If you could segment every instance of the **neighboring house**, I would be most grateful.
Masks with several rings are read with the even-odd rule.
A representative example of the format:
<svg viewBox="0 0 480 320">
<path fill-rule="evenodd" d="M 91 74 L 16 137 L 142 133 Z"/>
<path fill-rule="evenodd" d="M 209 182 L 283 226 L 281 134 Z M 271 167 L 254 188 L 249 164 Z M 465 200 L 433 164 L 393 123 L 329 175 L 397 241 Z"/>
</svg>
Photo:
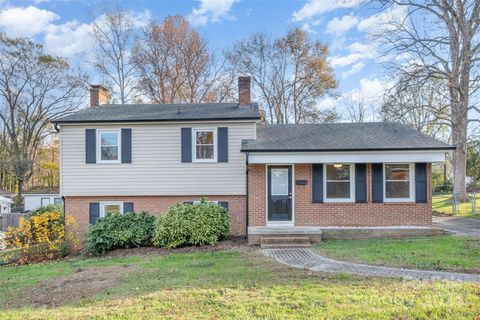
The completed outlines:
<svg viewBox="0 0 480 320">
<path fill-rule="evenodd" d="M 1 190 L 0 191 L 0 214 L 6 213 L 10 213 L 11 211 L 11 205 L 13 201 L 11 200 L 12 194 L 12 193 Z"/>
<path fill-rule="evenodd" d="M 23 197 L 24 195 L 24 211 L 31 211 L 39 208 L 40 207 L 44 207 L 48 205 L 62 205 L 63 203 L 62 197 L 60 196 L 58 187 L 36 187 L 28 190 L 24 192 Z"/>
<path fill-rule="evenodd" d="M 107 91 L 99 85 L 91 88 L 91 108 L 54 120 L 55 128 L 60 131 L 61 186 L 60 195 L 65 197 L 66 212 L 73 214 L 83 230 L 107 212 L 146 211 L 159 215 L 176 202 L 191 203 L 205 197 L 228 208 L 231 219 L 231 233 L 241 235 L 248 234 L 250 243 L 258 243 L 262 236 L 268 234 L 317 234 L 328 229 L 359 228 L 410 230 L 431 226 L 431 162 L 444 161 L 446 155 L 453 147 L 399 124 L 393 123 L 277 125 L 260 124 L 259 105 L 250 102 L 250 78 L 242 76 L 239 80 L 239 103 L 156 105 L 98 105 L 106 99 Z"/>
</svg>

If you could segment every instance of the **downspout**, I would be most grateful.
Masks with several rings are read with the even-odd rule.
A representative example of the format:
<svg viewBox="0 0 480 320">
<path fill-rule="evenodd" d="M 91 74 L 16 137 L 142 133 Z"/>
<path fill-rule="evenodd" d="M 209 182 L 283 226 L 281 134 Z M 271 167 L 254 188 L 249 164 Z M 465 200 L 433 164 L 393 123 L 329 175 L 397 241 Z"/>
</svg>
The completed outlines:
<svg viewBox="0 0 480 320">
<path fill-rule="evenodd" d="M 248 176 L 249 171 L 248 167 L 249 165 L 249 154 L 250 153 L 246 152 L 246 234 L 248 238 L 249 215 L 249 174 Z"/>
</svg>

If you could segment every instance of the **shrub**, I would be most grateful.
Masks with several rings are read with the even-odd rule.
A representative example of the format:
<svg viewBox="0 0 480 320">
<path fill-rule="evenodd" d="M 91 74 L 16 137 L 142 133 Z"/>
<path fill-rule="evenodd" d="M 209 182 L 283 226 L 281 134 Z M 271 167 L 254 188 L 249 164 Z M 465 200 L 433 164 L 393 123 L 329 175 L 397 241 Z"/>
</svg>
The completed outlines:
<svg viewBox="0 0 480 320">
<path fill-rule="evenodd" d="M 203 245 L 207 244 L 214 245 L 220 240 L 226 237 L 229 231 L 229 218 L 227 210 L 216 204 L 205 201 L 202 201 L 198 204 L 189 205 L 181 204 L 177 204 L 169 208 L 168 212 L 160 217 L 157 223 L 153 241 L 155 246 L 172 248 L 189 245 Z"/>
<path fill-rule="evenodd" d="M 155 227 L 155 217 L 146 212 L 135 213 L 131 212 L 123 214 L 108 214 L 104 217 L 99 219 L 89 230 L 87 237 L 86 251 L 94 255 L 103 255 L 107 252 L 114 249 L 146 246 L 151 245 L 151 242 Z"/>
<path fill-rule="evenodd" d="M 45 248 L 45 250 L 41 250 L 41 254 L 56 254 L 64 248 L 66 242 L 70 242 L 75 243 L 77 240 L 75 219 L 70 215 L 65 215 L 65 223 L 63 214 L 58 212 L 45 211 L 45 212 L 31 217 L 27 219 L 21 217 L 19 221 L 19 226 L 15 228 L 9 227 L 5 234 L 4 241 L 7 248 L 11 248 L 20 249 L 24 255 L 23 259 L 27 262 L 40 257 L 32 257 L 40 252 L 40 250 L 32 250 L 34 246 Z"/>
<path fill-rule="evenodd" d="M 63 213 L 63 205 L 59 205 L 51 204 L 46 206 L 40 207 L 28 213 L 28 214 L 30 217 L 39 215 L 44 213 L 45 212 L 50 212 Z"/>
</svg>

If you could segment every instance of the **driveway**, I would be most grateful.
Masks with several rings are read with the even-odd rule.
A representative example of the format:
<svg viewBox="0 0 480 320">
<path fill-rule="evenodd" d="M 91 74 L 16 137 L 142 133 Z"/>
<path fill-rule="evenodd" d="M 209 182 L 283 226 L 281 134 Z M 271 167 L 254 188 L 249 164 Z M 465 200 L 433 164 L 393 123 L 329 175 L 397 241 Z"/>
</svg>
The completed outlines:
<svg viewBox="0 0 480 320">
<path fill-rule="evenodd" d="M 480 238 L 480 219 L 469 218 L 447 217 L 437 217 L 433 216 L 433 226 L 442 228 L 448 231 L 456 234 L 461 235 L 471 236 L 476 238 Z"/>
</svg>

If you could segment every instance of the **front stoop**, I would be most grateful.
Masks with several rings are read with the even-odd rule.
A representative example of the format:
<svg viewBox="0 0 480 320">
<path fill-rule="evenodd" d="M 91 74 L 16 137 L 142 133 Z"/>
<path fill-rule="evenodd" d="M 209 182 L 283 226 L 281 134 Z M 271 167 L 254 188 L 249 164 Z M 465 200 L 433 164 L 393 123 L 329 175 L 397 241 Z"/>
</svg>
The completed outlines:
<svg viewBox="0 0 480 320">
<path fill-rule="evenodd" d="M 262 237 L 260 241 L 260 245 L 262 249 L 286 248 L 308 248 L 312 246 L 309 236 L 303 236 L 285 235 L 287 236 Z"/>
</svg>

